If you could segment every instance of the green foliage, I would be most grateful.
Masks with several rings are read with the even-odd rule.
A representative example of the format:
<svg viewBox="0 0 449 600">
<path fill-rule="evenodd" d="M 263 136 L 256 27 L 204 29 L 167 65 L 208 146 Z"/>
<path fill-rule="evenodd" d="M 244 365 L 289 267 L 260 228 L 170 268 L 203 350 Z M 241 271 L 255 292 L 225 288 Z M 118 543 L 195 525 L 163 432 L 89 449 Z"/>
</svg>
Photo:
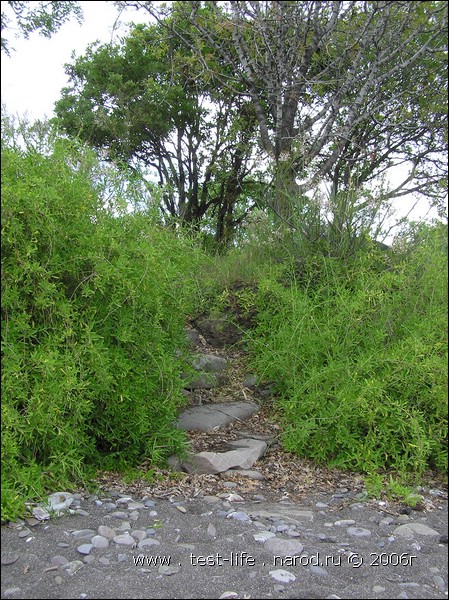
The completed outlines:
<svg viewBox="0 0 449 600">
<path fill-rule="evenodd" d="M 7 519 L 14 516 L 26 495 L 42 495 L 49 485 L 72 485 L 86 474 L 87 466 L 96 464 L 103 468 L 132 465 L 145 458 L 156 464 L 183 445 L 183 434 L 172 426 L 182 399 L 180 372 L 182 368 L 176 350 L 182 347 L 184 317 L 195 306 L 195 272 L 200 258 L 191 243 L 162 228 L 145 211 L 128 214 L 120 207 L 127 204 L 116 185 L 114 206 L 107 210 L 101 195 L 108 186 L 100 175 L 101 167 L 91 153 L 66 140 L 56 140 L 50 155 L 2 144 L 2 506 Z"/>
<path fill-rule="evenodd" d="M 214 232 L 215 241 L 226 246 L 232 239 L 235 226 L 239 223 L 261 189 L 257 181 L 249 181 L 249 172 L 255 170 L 255 162 L 248 159 L 254 154 L 253 141 L 256 125 L 255 116 L 248 101 L 204 77 L 204 67 L 177 39 L 158 24 L 134 26 L 127 37 L 116 44 L 90 45 L 85 54 L 65 67 L 72 86 L 62 89 L 62 95 L 55 108 L 59 124 L 69 135 L 78 137 L 101 151 L 104 159 L 137 167 L 150 180 L 157 180 L 164 193 L 160 196 L 160 211 L 168 221 Z"/>
<path fill-rule="evenodd" d="M 34 2 L 32 7 L 30 2 L 16 1 L 10 1 L 1 3 L 7 7 L 7 11 L 1 13 L 1 27 L 2 33 L 1 48 L 9 57 L 10 53 L 9 42 L 3 35 L 3 31 L 11 29 L 11 21 L 13 21 L 16 29 L 27 39 L 31 33 L 37 31 L 41 35 L 45 37 L 50 37 L 59 30 L 62 25 L 74 15 L 79 23 L 82 21 L 82 11 L 78 2 L 68 1 Z"/>
<path fill-rule="evenodd" d="M 255 366 L 263 377 L 277 384 L 284 418 L 284 445 L 286 449 L 329 465 L 372 473 L 380 469 L 392 469 L 401 473 L 412 472 L 419 476 L 429 467 L 447 471 L 447 253 L 444 248 L 445 230 L 430 227 L 412 254 L 398 253 L 390 257 L 390 266 L 386 268 L 385 254 L 377 252 L 361 253 L 349 262 L 319 255 L 306 257 L 302 263 L 301 277 L 288 286 L 269 279 L 260 284 L 258 327 L 252 339 Z"/>
</svg>

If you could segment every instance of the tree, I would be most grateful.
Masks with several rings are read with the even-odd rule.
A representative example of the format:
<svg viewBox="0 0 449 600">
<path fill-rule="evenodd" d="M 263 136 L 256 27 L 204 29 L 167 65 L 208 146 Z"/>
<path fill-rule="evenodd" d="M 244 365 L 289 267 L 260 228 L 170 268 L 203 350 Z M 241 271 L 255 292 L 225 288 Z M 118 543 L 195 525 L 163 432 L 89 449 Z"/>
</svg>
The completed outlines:
<svg viewBox="0 0 449 600">
<path fill-rule="evenodd" d="M 80 24 L 82 20 L 82 10 L 78 1 L 64 1 L 40 2 L 18 1 L 10 1 L 6 2 L 2 2 L 2 6 L 7 4 L 9 10 L 1 13 L 1 29 L 2 33 L 1 44 L 1 48 L 9 57 L 10 53 L 9 40 L 3 36 L 3 31 L 15 28 L 27 39 L 32 32 L 37 31 L 41 36 L 50 37 L 67 21 L 74 15 Z"/>
<path fill-rule="evenodd" d="M 242 216 L 235 213 L 239 198 L 247 198 L 256 182 L 247 179 L 254 167 L 252 139 L 256 129 L 256 120 L 249 102 L 234 93 L 220 94 L 211 81 L 202 78 L 199 62 L 177 42 L 177 37 L 168 35 L 159 25 L 147 26 L 139 25 L 118 45 L 91 46 L 85 55 L 66 67 L 72 86 L 64 89 L 55 111 L 61 125 L 66 132 L 80 137 L 102 152 L 105 158 L 145 172 L 149 180 L 157 181 L 162 190 L 162 212 L 186 224 L 197 226 L 207 214 L 213 213 L 217 240 L 223 242 L 232 237 L 232 231 Z"/>
<path fill-rule="evenodd" d="M 327 179 L 331 184 L 331 198 L 336 199 L 341 191 L 362 189 L 395 165 L 408 165 L 410 171 L 396 188 L 387 191 L 386 198 L 393 199 L 416 191 L 441 200 L 446 179 L 447 131 L 447 34 L 447 2 L 384 2 L 258 1 L 200 2 L 175 2 L 169 7 L 152 2 L 120 2 L 147 11 L 197 55 L 205 70 L 211 69 L 211 61 L 203 51 L 203 42 L 212 48 L 218 60 L 231 68 L 232 76 L 215 73 L 223 85 L 242 90 L 252 103 L 258 122 L 260 142 L 273 167 L 275 187 L 274 209 L 285 220 L 307 200 L 305 194 Z M 169 17 L 176 12 L 184 15 L 174 23 Z M 187 21 L 190 27 L 179 27 Z"/>
</svg>

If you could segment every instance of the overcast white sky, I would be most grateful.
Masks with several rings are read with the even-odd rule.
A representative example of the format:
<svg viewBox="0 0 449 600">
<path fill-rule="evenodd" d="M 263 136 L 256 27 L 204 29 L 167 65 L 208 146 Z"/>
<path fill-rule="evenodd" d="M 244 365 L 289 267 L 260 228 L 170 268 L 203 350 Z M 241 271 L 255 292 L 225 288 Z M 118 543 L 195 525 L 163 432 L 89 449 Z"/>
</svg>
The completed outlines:
<svg viewBox="0 0 449 600">
<path fill-rule="evenodd" d="M 98 39 L 103 42 L 111 41 L 111 36 L 115 37 L 126 32 L 126 23 L 130 21 L 139 22 L 148 22 L 148 15 L 143 12 L 128 10 L 119 16 L 117 8 L 109 1 L 81 1 L 84 14 L 84 21 L 80 26 L 74 18 L 49 39 L 35 33 L 27 40 L 20 37 L 15 40 L 12 29 L 6 32 L 12 50 L 10 59 L 3 51 L 1 55 L 1 89 L 2 101 L 10 115 L 26 116 L 31 120 L 53 116 L 54 103 L 60 98 L 60 90 L 69 83 L 64 71 L 64 64 L 71 61 L 72 52 L 75 51 L 77 56 L 82 55 L 88 44 Z M 399 215 L 406 214 L 414 201 L 403 197 L 395 202 Z M 412 214 L 413 218 L 418 219 L 427 213 L 426 201 L 422 201 Z"/>
<path fill-rule="evenodd" d="M 87 45 L 98 39 L 103 42 L 110 41 L 117 23 L 118 11 L 113 2 L 99 1 L 81 1 L 84 14 L 84 21 L 80 26 L 74 18 L 62 26 L 60 30 L 49 39 L 34 33 L 26 40 L 21 37 L 15 39 L 12 30 L 7 30 L 7 36 L 11 47 L 15 48 L 9 59 L 2 51 L 1 60 L 1 88 L 2 102 L 6 105 L 8 113 L 22 116 L 26 114 L 31 120 L 53 116 L 54 103 L 59 99 L 61 89 L 69 83 L 64 72 L 64 64 L 71 61 L 72 50 L 76 52 L 77 56 L 82 55 Z M 120 21 L 123 25 L 128 21 L 147 22 L 148 18 L 143 12 L 127 11 L 120 16 Z M 119 30 L 124 33 L 124 26 Z"/>
</svg>

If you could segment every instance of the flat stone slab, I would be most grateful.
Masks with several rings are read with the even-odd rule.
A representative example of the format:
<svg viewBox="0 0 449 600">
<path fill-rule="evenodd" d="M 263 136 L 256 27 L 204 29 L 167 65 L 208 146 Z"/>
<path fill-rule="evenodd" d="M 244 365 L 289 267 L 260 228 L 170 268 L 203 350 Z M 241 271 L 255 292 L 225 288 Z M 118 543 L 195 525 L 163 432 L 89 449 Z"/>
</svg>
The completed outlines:
<svg viewBox="0 0 449 600">
<path fill-rule="evenodd" d="M 182 462 L 182 466 L 188 473 L 203 474 L 215 474 L 225 472 L 231 469 L 237 468 L 250 469 L 255 462 L 263 455 L 267 447 L 266 443 L 260 440 L 248 439 L 241 439 L 229 443 L 229 446 L 237 448 L 226 452 L 202 452 L 195 454 L 191 454 L 188 460 Z"/>
<path fill-rule="evenodd" d="M 219 403 L 204 405 L 187 409 L 181 413 L 178 419 L 177 427 L 186 430 L 193 430 L 207 432 L 224 427 L 236 420 L 244 421 L 258 411 L 259 407 L 256 403 L 240 401 L 242 402 L 223 403 Z"/>
</svg>

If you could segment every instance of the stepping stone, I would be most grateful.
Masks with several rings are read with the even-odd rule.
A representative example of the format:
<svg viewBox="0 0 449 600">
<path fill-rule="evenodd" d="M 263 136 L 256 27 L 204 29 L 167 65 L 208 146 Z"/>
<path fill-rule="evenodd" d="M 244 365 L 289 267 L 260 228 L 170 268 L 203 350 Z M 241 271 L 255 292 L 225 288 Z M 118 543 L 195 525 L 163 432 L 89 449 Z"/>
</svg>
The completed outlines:
<svg viewBox="0 0 449 600">
<path fill-rule="evenodd" d="M 178 427 L 185 430 L 193 430 L 207 432 L 226 426 L 236 420 L 245 420 L 258 411 L 259 407 L 256 403 L 240 401 L 242 402 L 222 403 L 217 403 L 190 408 L 182 412 L 179 417 L 177 424 Z"/>
<path fill-rule="evenodd" d="M 226 452 L 201 452 L 197 454 L 191 454 L 188 460 L 182 462 L 183 469 L 190 473 L 201 474 L 214 474 L 223 472 L 238 467 L 245 469 L 249 469 L 265 452 L 267 445 L 264 441 L 249 439 L 244 439 L 229 443 L 230 446 L 237 447 L 237 449 Z"/>
</svg>

